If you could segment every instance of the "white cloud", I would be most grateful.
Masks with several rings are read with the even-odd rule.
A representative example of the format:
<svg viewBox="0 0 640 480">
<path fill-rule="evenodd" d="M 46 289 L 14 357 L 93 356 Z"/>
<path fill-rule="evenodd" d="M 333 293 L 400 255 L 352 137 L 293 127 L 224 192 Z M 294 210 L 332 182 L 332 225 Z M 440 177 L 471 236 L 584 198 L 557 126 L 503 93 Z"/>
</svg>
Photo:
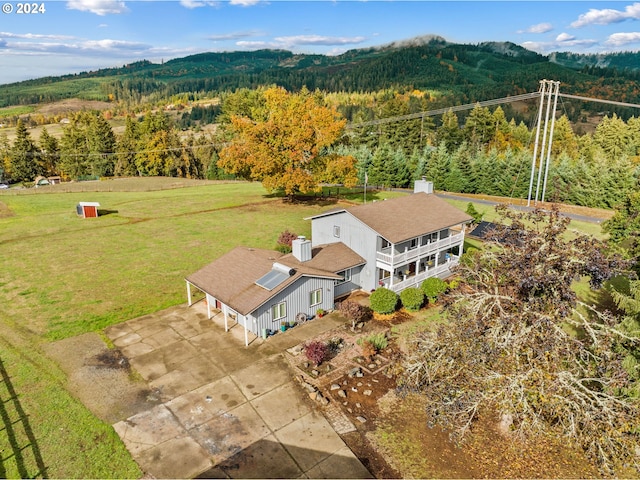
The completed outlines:
<svg viewBox="0 0 640 480">
<path fill-rule="evenodd" d="M 524 30 L 520 30 L 516 33 L 528 33 L 539 34 L 546 33 L 552 30 L 554 28 L 553 27 L 551 23 L 538 23 L 540 24 L 533 25 Z"/>
<path fill-rule="evenodd" d="M 556 42 L 564 43 L 575 40 L 575 36 L 563 32 L 556 37 Z"/>
<path fill-rule="evenodd" d="M 255 5 L 261 2 L 261 0 L 230 0 L 229 4 L 234 5 L 236 5 L 246 7 Z"/>
<path fill-rule="evenodd" d="M 288 36 L 276 37 L 270 41 L 240 41 L 235 44 L 241 48 L 254 49 L 294 49 L 298 46 L 316 45 L 329 46 L 341 46 L 363 43 L 367 39 L 361 36 L 351 37 L 335 37 L 316 35 L 298 35 L 296 36 Z"/>
<path fill-rule="evenodd" d="M 214 34 L 207 37 L 209 40 L 216 41 L 223 41 L 236 40 L 242 38 L 253 37 L 257 36 L 264 35 L 264 33 L 253 30 L 255 31 L 245 31 L 235 32 L 224 34 Z"/>
<path fill-rule="evenodd" d="M 365 37 L 360 36 L 354 37 L 333 37 L 317 35 L 299 35 L 297 36 L 292 36 L 276 37 L 275 41 L 282 44 L 294 46 L 297 45 L 338 45 L 359 44 L 366 40 Z"/>
<path fill-rule="evenodd" d="M 586 50 L 599 44 L 599 41 L 590 39 L 578 40 L 573 37 L 569 36 L 548 42 L 537 42 L 529 41 L 521 43 L 520 45 L 525 48 L 539 53 L 545 55 L 555 51 L 565 51 L 570 50 L 576 52 L 586 51 Z M 558 37 L 562 37 L 561 33 Z"/>
<path fill-rule="evenodd" d="M 203 0 L 180 0 L 180 4 L 184 7 L 189 9 L 193 9 L 208 6 L 215 7 L 219 6 L 219 2 L 215 1 Z"/>
<path fill-rule="evenodd" d="M 61 35 L 34 34 L 30 33 L 23 34 L 19 34 L 8 32 L 0 32 L 0 37 L 7 38 L 23 39 L 34 40 L 66 40 L 73 39 L 73 36 Z"/>
<path fill-rule="evenodd" d="M 640 43 L 640 32 L 624 32 L 622 33 L 615 33 L 609 36 L 605 43 L 607 45 L 618 47 L 632 43 Z"/>
<path fill-rule="evenodd" d="M 634 3 L 634 4 L 626 6 L 624 11 L 612 9 L 590 9 L 587 13 L 580 15 L 578 19 L 571 24 L 571 27 L 578 28 L 593 24 L 602 25 L 607 25 L 613 23 L 618 23 L 627 20 L 640 20 L 640 3 Z"/>
<path fill-rule="evenodd" d="M 86 11 L 102 16 L 109 14 L 119 14 L 129 11 L 125 5 L 124 1 L 120 0 L 67 0 L 67 8 L 75 10 Z"/>
</svg>

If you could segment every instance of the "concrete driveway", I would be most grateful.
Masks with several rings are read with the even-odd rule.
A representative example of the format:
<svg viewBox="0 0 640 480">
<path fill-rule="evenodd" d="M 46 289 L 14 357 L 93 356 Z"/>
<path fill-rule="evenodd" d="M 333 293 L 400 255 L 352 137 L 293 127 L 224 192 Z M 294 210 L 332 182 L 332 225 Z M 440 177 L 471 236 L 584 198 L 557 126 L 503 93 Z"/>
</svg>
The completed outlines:
<svg viewBox="0 0 640 480">
<path fill-rule="evenodd" d="M 252 335 L 250 346 L 244 347 L 244 329 L 238 324 L 225 333 L 221 316 L 208 321 L 203 303 L 190 307 L 180 306 L 107 328 L 107 335 L 129 360 L 132 368 L 143 377 L 159 400 L 155 406 L 116 423 L 114 427 L 135 459 L 146 474 L 161 478 L 373 478 L 368 471 L 349 449 L 322 414 L 317 411 L 298 385 L 283 354 L 284 350 L 338 325 L 331 316 L 309 322 L 265 340 Z"/>
</svg>

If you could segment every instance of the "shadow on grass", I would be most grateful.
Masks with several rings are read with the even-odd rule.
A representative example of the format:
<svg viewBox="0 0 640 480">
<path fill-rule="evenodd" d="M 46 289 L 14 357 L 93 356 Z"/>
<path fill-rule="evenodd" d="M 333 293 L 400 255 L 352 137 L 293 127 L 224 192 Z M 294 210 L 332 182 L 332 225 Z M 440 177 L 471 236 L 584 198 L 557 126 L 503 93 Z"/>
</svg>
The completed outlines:
<svg viewBox="0 0 640 480">
<path fill-rule="evenodd" d="M 0 420 L 2 424 L 2 430 L 8 442 L 11 451 L 1 451 L 0 462 L 0 478 L 7 478 L 7 473 L 18 473 L 20 478 L 47 478 L 47 469 L 45 465 L 27 416 L 19 401 L 19 397 L 14 388 L 9 375 L 2 360 L 0 358 L 0 381 L 4 386 L 0 391 Z M 7 466 L 8 462 L 14 463 L 17 472 L 8 472 Z M 29 469 L 34 461 L 37 471 L 30 473 Z"/>
<path fill-rule="evenodd" d="M 118 210 L 100 209 L 98 209 L 98 216 L 104 216 L 118 213 Z"/>
</svg>

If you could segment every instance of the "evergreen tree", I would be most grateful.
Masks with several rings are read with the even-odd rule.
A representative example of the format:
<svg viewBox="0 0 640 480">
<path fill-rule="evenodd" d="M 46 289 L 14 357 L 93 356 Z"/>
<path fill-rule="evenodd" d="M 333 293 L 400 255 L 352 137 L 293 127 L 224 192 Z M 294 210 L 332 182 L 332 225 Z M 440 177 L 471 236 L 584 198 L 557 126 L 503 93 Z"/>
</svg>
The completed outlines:
<svg viewBox="0 0 640 480">
<path fill-rule="evenodd" d="M 50 135 L 45 127 L 43 127 L 39 140 L 39 144 L 41 152 L 40 159 L 40 170 L 47 176 L 57 175 L 59 172 L 59 160 L 60 162 L 59 145 L 58 140 Z"/>
<path fill-rule="evenodd" d="M 140 138 L 138 131 L 138 124 L 132 117 L 127 116 L 125 123 L 125 130 L 116 143 L 116 161 L 114 167 L 114 175 L 119 176 L 134 176 L 138 173 L 135 160 Z"/>
<path fill-rule="evenodd" d="M 629 134 L 626 123 L 615 114 L 610 118 L 606 115 L 597 126 L 593 137 L 596 144 L 607 154 L 609 158 L 615 158 L 627 152 L 627 148 L 629 143 Z"/>
<path fill-rule="evenodd" d="M 444 145 L 447 151 L 452 151 L 459 147 L 462 142 L 463 137 L 460 129 L 457 115 L 450 110 L 443 114 L 441 125 L 436 132 L 436 138 L 439 145 Z"/>
<path fill-rule="evenodd" d="M 16 137 L 10 152 L 11 158 L 11 175 L 14 180 L 24 182 L 30 182 L 34 180 L 37 175 L 41 174 L 37 160 L 37 156 L 39 152 L 37 147 L 30 137 L 30 135 L 21 119 L 19 119 L 16 128 Z"/>
<path fill-rule="evenodd" d="M 477 149 L 487 144 L 493 140 L 495 136 L 496 130 L 494 119 L 488 108 L 477 105 L 471 111 L 467 118 L 463 129 L 464 137 L 469 143 L 473 147 Z"/>
</svg>

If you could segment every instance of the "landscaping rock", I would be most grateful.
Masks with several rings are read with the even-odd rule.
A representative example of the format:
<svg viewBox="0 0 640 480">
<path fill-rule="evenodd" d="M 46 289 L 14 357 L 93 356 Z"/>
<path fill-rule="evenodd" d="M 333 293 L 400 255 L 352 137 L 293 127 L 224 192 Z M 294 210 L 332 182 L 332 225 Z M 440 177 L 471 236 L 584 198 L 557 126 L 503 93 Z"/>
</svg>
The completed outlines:
<svg viewBox="0 0 640 480">
<path fill-rule="evenodd" d="M 301 354 L 302 352 L 302 346 L 300 345 L 298 345 L 291 348 L 287 349 L 287 352 L 294 356 L 297 356 Z"/>
<path fill-rule="evenodd" d="M 372 394 L 372 390 L 366 390 L 362 393 L 364 394 L 362 395 L 369 396 Z"/>
<path fill-rule="evenodd" d="M 364 423 L 368 422 L 367 421 L 367 419 L 365 417 L 361 416 L 357 416 L 356 418 L 359 422 Z"/>
<path fill-rule="evenodd" d="M 342 398 L 346 398 L 347 396 L 346 391 L 344 390 L 339 390 L 338 392 L 338 396 Z"/>
<path fill-rule="evenodd" d="M 340 385 L 336 384 L 332 384 L 330 388 L 332 391 L 337 390 L 341 389 L 340 388 Z"/>
<path fill-rule="evenodd" d="M 361 371 L 360 367 L 355 367 L 348 372 L 348 375 L 351 379 L 359 373 L 361 373 Z"/>
</svg>

